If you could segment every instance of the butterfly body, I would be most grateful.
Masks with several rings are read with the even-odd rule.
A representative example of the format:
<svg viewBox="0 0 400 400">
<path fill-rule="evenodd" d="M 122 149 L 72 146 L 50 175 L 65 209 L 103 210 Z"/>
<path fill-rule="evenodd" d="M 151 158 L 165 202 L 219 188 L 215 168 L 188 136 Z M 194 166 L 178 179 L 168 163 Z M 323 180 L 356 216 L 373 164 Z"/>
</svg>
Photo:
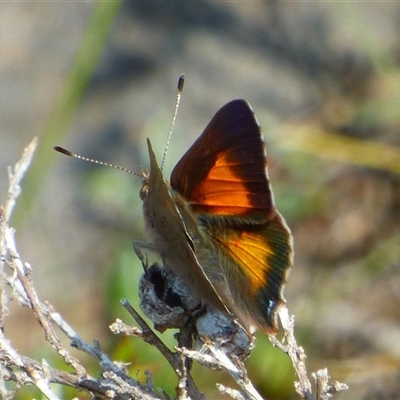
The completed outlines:
<svg viewBox="0 0 400 400">
<path fill-rule="evenodd" d="M 248 331 L 258 328 L 267 333 L 277 332 L 276 312 L 280 304 L 284 303 L 283 288 L 293 260 L 293 246 L 291 233 L 284 220 L 275 207 L 266 167 L 265 147 L 259 126 L 248 103 L 243 100 L 234 100 L 220 109 L 203 132 L 174 168 L 171 177 L 171 187 L 164 181 L 149 141 L 150 175 L 144 175 L 142 192 L 144 215 L 151 241 L 167 266 L 185 281 L 205 303 L 236 317 Z"/>
<path fill-rule="evenodd" d="M 151 247 L 160 254 L 165 268 L 172 271 L 184 281 L 202 299 L 206 298 L 208 303 L 221 311 L 231 314 L 215 289 L 209 278 L 204 272 L 193 250 L 193 239 L 197 233 L 198 240 L 201 237 L 195 228 L 194 221 L 189 213 L 185 215 L 186 224 L 177 205 L 180 200 L 172 197 L 169 186 L 165 181 L 156 160 L 150 141 L 148 141 L 148 145 L 150 160 L 150 174 L 143 173 L 141 195 L 143 202 L 143 210 L 146 228 L 150 241 Z M 192 226 L 191 234 L 188 233 L 187 226 Z M 180 210 L 184 211 L 182 202 Z"/>
</svg>

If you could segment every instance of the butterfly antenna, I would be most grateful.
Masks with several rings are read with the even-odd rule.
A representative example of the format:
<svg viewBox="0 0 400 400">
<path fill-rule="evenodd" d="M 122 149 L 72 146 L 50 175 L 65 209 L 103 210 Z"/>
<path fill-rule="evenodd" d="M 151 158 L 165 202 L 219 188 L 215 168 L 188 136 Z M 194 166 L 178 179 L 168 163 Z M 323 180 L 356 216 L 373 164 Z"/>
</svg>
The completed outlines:
<svg viewBox="0 0 400 400">
<path fill-rule="evenodd" d="M 53 149 L 65 155 L 85 161 L 109 167 L 123 171 L 127 172 L 133 175 L 141 177 L 142 176 L 138 173 L 129 169 L 120 166 L 105 162 L 90 158 L 73 153 L 61 147 L 57 146 L 56 145 Z"/>
<path fill-rule="evenodd" d="M 177 114 L 179 107 L 181 97 L 183 90 L 185 78 L 186 77 L 182 74 L 179 78 L 177 88 L 177 90 L 175 108 L 170 128 L 167 138 L 166 144 L 161 164 L 161 172 L 163 169 L 169 145 Z"/>
</svg>

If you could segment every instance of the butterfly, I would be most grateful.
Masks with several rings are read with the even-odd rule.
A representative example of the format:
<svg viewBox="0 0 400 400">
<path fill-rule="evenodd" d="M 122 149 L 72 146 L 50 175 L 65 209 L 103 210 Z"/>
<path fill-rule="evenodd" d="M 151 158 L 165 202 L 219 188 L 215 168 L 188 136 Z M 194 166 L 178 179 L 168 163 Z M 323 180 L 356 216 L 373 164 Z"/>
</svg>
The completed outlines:
<svg viewBox="0 0 400 400">
<path fill-rule="evenodd" d="M 250 333 L 257 329 L 271 335 L 278 331 L 277 311 L 284 302 L 283 289 L 293 262 L 293 241 L 291 233 L 283 217 L 276 209 L 267 171 L 267 161 L 265 147 L 260 127 L 250 106 L 245 100 L 238 99 L 228 103 L 217 112 L 203 132 L 176 165 L 171 174 L 170 185 L 165 181 L 149 140 L 147 142 L 150 160 L 150 170 L 141 170 L 142 184 L 140 196 L 143 201 L 143 210 L 149 246 L 160 254 L 165 267 L 181 278 L 192 291 L 205 303 L 233 317 Z"/>
</svg>

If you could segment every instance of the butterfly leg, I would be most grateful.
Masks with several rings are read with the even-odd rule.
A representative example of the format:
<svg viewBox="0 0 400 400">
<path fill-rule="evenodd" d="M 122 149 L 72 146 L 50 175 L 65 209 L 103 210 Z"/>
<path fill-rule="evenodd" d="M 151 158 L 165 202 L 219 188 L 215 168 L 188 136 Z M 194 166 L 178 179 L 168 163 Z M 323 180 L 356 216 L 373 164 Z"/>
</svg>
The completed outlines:
<svg viewBox="0 0 400 400">
<path fill-rule="evenodd" d="M 133 243 L 133 249 L 135 253 L 141 262 L 144 270 L 145 272 L 148 271 L 148 257 L 143 254 L 142 250 L 148 250 L 152 251 L 157 252 L 157 250 L 155 246 L 151 243 L 139 240 L 135 240 Z"/>
<path fill-rule="evenodd" d="M 144 274 L 143 278 L 148 280 L 153 285 L 157 297 L 171 307 L 181 306 L 183 308 L 179 295 L 174 293 L 174 291 L 168 286 L 170 285 L 169 280 L 174 279 L 167 276 L 163 266 L 160 266 L 157 262 L 149 266 L 148 259 L 143 253 L 142 250 L 156 251 L 155 247 L 153 244 L 143 241 L 133 241 L 133 247 L 134 251 L 141 262 L 144 270 Z"/>
</svg>

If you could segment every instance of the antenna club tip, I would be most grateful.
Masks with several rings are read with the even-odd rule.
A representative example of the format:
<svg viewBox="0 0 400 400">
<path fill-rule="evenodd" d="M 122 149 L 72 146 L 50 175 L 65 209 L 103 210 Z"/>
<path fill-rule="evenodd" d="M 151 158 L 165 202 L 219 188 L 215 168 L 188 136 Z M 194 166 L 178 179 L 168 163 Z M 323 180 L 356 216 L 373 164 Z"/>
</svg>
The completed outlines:
<svg viewBox="0 0 400 400">
<path fill-rule="evenodd" d="M 181 75 L 180 76 L 178 82 L 178 91 L 180 92 L 184 91 L 183 90 L 185 79 L 185 75 L 183 74 Z"/>
<path fill-rule="evenodd" d="M 73 154 L 69 151 L 59 146 L 54 146 L 53 149 L 58 152 L 59 152 L 68 156 L 73 156 Z"/>
</svg>

